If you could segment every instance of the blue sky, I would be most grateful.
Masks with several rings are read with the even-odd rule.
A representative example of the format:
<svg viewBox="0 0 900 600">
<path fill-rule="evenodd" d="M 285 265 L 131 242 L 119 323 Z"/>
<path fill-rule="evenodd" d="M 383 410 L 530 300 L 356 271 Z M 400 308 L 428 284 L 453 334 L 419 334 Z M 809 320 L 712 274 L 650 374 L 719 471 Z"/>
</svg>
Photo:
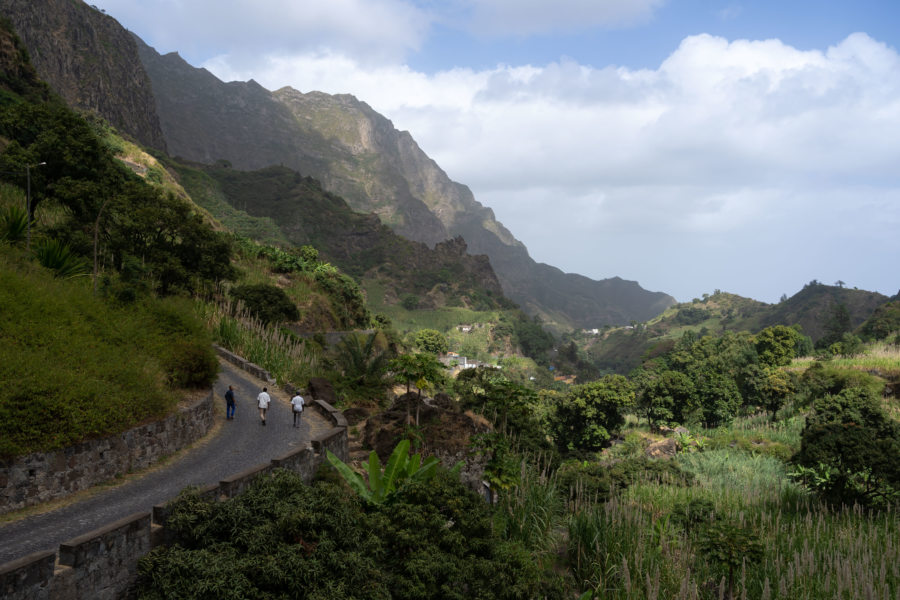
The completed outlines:
<svg viewBox="0 0 900 600">
<path fill-rule="evenodd" d="M 878 1 L 526 0 L 229 0 L 98 0 L 94 3 L 161 52 L 175 51 L 227 81 L 254 79 L 271 90 L 282 87 L 354 94 L 410 133 L 454 180 L 466 184 L 529 249 L 534 259 L 595 278 L 619 276 L 685 301 L 718 288 L 772 303 L 813 279 L 894 294 L 900 289 L 900 170 L 900 102 L 900 2 Z"/>
</svg>

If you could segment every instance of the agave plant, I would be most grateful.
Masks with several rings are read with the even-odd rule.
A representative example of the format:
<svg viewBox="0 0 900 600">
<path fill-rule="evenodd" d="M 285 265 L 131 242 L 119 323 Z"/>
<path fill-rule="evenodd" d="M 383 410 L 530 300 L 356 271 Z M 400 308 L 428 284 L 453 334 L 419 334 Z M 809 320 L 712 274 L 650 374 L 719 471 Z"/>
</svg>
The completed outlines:
<svg viewBox="0 0 900 600">
<path fill-rule="evenodd" d="M 89 270 L 85 260 L 73 254 L 67 244 L 56 239 L 48 238 L 35 245 L 34 254 L 40 264 L 45 267 L 54 271 L 57 277 L 68 278 L 87 274 Z"/>
<path fill-rule="evenodd" d="M 5 240 L 11 242 L 15 242 L 24 239 L 27 229 L 27 212 L 22 208 L 12 204 L 0 213 L 0 240 Z"/>
</svg>

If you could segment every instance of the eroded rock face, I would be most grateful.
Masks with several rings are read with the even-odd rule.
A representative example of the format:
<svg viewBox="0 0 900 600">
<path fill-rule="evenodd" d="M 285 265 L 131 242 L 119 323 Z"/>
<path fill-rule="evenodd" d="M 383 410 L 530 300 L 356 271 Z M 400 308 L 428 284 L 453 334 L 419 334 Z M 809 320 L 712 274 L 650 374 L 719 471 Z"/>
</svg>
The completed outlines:
<svg viewBox="0 0 900 600">
<path fill-rule="evenodd" d="M 160 125 L 150 80 L 140 60 L 134 39 L 117 21 L 84 3 L 68 0 L 0 0 L 0 14 L 9 18 L 29 52 L 31 61 L 40 77 L 45 81 L 72 107 L 96 112 L 122 132 L 131 136 L 141 143 L 165 151 L 166 145 Z"/>
<path fill-rule="evenodd" d="M 318 179 L 328 191 L 341 196 L 356 211 L 372 213 L 402 237 L 431 246 L 457 236 L 465 239 L 469 253 L 487 256 L 505 295 L 531 314 L 541 315 L 546 323 L 565 329 L 648 320 L 676 302 L 668 294 L 647 292 L 636 283 L 615 277 L 597 281 L 533 261 L 524 245 L 497 220 L 492 210 L 477 201 L 469 187 L 453 181 L 417 144 L 408 131 L 398 131 L 389 120 L 353 96 L 300 91 L 287 87 L 270 93 L 253 81 L 222 83 L 206 70 L 193 68 L 174 53 L 161 56 L 139 40 L 141 57 L 153 82 L 161 122 L 171 154 L 210 164 L 224 158 L 239 169 L 254 170 L 278 163 Z"/>
</svg>

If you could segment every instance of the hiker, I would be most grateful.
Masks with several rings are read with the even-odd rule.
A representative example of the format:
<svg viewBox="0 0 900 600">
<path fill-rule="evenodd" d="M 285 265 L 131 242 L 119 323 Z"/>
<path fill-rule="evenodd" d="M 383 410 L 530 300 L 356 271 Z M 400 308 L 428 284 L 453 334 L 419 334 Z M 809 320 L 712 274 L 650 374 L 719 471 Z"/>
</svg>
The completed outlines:
<svg viewBox="0 0 900 600">
<path fill-rule="evenodd" d="M 266 412 L 271 399 L 267 392 L 267 388 L 264 386 L 262 391 L 257 398 L 261 423 L 262 426 L 266 426 Z"/>
<path fill-rule="evenodd" d="M 299 427 L 300 425 L 304 404 L 304 400 L 302 396 L 298 393 L 291 399 L 291 403 L 293 410 L 293 427 Z"/>
<path fill-rule="evenodd" d="M 226 420 L 233 420 L 234 416 L 235 408 L 235 397 L 233 388 L 230 384 L 224 396 L 226 401 Z"/>
</svg>

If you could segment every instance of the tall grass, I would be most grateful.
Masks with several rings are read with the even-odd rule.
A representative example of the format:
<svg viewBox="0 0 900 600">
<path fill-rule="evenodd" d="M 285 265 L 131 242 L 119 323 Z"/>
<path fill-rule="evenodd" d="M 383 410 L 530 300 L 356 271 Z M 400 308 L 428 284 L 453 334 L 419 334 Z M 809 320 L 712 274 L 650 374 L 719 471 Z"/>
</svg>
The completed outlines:
<svg viewBox="0 0 900 600">
<path fill-rule="evenodd" d="M 522 542 L 528 549 L 540 554 L 551 550 L 555 541 L 554 527 L 564 510 L 564 502 L 555 477 L 546 469 L 538 468 L 523 460 L 518 484 L 507 493 L 503 494 L 498 504 L 495 519 L 495 529 L 506 539 Z"/>
<path fill-rule="evenodd" d="M 877 370 L 889 374 L 900 374 L 900 346 L 879 342 L 867 347 L 864 353 L 847 357 L 836 357 L 829 360 L 828 364 L 838 367 L 866 370 Z M 792 360 L 791 369 L 804 369 L 808 367 L 816 360 L 812 357 L 803 357 Z"/>
<path fill-rule="evenodd" d="M 596 597 L 618 599 L 657 598 L 724 598 L 723 572 L 697 548 L 701 526 L 687 527 L 676 517 L 687 503 L 698 500 L 712 503 L 715 519 L 737 524 L 755 533 L 765 549 L 759 564 L 745 564 L 736 581 L 737 597 L 768 600 L 801 598 L 884 599 L 900 597 L 900 519 L 895 508 L 875 515 L 853 507 L 833 511 L 815 501 L 788 480 L 784 466 L 775 458 L 725 450 L 678 456 L 680 465 L 698 476 L 694 487 L 679 487 L 650 483 L 637 484 L 605 504 L 588 507 L 567 520 L 569 565 L 582 589 L 594 589 Z"/>
<path fill-rule="evenodd" d="M 264 325 L 257 319 L 251 317 L 237 305 L 230 303 L 202 303 L 200 307 L 201 313 L 216 342 L 229 350 L 266 369 L 279 381 L 303 385 L 312 377 L 319 375 L 322 368 L 322 350 L 317 344 L 298 338 L 290 333 L 277 327 Z"/>
</svg>

